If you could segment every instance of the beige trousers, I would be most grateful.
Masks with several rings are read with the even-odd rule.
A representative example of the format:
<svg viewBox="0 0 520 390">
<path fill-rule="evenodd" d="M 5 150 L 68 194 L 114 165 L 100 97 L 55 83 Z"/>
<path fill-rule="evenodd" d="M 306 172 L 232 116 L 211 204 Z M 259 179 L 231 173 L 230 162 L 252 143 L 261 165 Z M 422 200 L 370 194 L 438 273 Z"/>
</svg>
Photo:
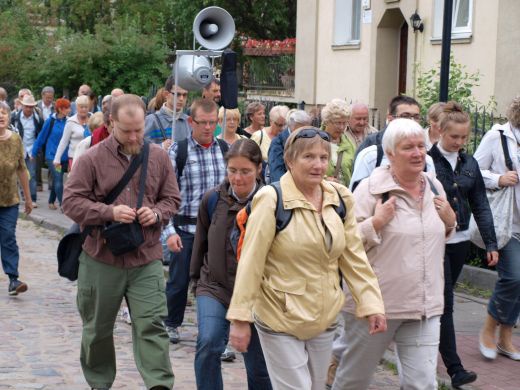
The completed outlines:
<svg viewBox="0 0 520 390">
<path fill-rule="evenodd" d="M 324 390 L 332 349 L 332 343 L 335 331 L 331 330 L 326 331 L 314 338 L 304 341 L 287 334 L 267 332 L 257 325 L 258 333 L 272 385 L 274 390 Z"/>
</svg>

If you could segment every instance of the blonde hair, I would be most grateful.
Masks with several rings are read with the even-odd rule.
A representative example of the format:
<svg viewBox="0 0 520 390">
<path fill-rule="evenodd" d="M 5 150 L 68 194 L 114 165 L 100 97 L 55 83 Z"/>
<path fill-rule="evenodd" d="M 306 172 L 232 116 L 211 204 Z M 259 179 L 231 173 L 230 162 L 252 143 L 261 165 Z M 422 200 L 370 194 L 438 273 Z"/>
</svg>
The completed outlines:
<svg viewBox="0 0 520 390">
<path fill-rule="evenodd" d="M 238 120 L 238 122 L 240 122 L 241 116 L 240 110 L 238 108 L 232 109 L 225 109 L 224 107 L 220 107 L 220 108 L 218 112 L 218 119 L 221 120 L 223 119 L 224 115 L 224 110 L 226 110 L 226 117 L 232 116 L 237 118 Z"/>
<path fill-rule="evenodd" d="M 446 131 L 450 122 L 454 122 L 460 124 L 470 123 L 470 118 L 468 113 L 464 111 L 462 106 L 458 103 L 454 101 L 451 101 L 443 105 L 443 111 L 441 112 L 439 125 L 442 131 Z"/>
<path fill-rule="evenodd" d="M 433 104 L 429 107 L 427 114 L 427 119 L 428 121 L 439 122 L 441 115 L 443 112 L 444 108 L 447 104 L 443 102 L 438 102 Z"/>
<path fill-rule="evenodd" d="M 350 116 L 349 108 L 346 102 L 340 99 L 334 99 L 327 103 L 323 108 L 321 112 L 321 116 L 323 124 L 328 124 L 332 122 L 332 121 L 344 119 L 348 120 Z"/>
<path fill-rule="evenodd" d="M 82 96 L 78 96 L 75 101 L 77 107 L 78 106 L 90 106 L 90 100 L 88 96 L 86 95 L 80 95 Z"/>
<path fill-rule="evenodd" d="M 101 112 L 97 112 L 93 114 L 89 118 L 88 122 L 88 126 L 91 132 L 92 132 L 103 125 L 104 121 L 104 114 Z"/>
</svg>

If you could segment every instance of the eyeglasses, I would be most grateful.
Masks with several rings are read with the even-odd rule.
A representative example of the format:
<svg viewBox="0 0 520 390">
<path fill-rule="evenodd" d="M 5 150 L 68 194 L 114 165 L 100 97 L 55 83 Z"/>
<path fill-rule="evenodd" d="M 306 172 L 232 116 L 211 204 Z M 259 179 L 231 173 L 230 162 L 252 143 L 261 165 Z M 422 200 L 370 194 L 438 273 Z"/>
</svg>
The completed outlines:
<svg viewBox="0 0 520 390">
<path fill-rule="evenodd" d="M 248 169 L 243 169 L 227 168 L 228 177 L 229 176 L 235 176 L 239 175 L 243 177 L 245 177 L 253 175 L 255 172 L 254 170 Z"/>
<path fill-rule="evenodd" d="M 411 120 L 419 121 L 421 120 L 421 116 L 420 114 L 416 114 L 404 113 L 400 115 L 395 115 L 394 118 L 413 119 Z"/>
<path fill-rule="evenodd" d="M 301 138 L 313 138 L 317 135 L 321 137 L 324 141 L 330 142 L 330 137 L 328 133 L 324 131 L 313 128 L 304 128 L 299 131 L 295 137 L 293 142 Z"/>
<path fill-rule="evenodd" d="M 197 121 L 196 119 L 192 118 L 192 121 L 198 125 L 203 125 L 205 127 L 210 126 L 208 127 L 212 127 L 216 126 L 217 122 L 218 121 Z"/>
<path fill-rule="evenodd" d="M 178 97 L 183 97 L 185 98 L 189 95 L 188 94 L 187 92 L 182 93 L 182 92 L 169 91 L 170 94 L 175 95 Z"/>
<path fill-rule="evenodd" d="M 345 128 L 347 126 L 347 122 L 339 121 L 335 121 L 331 122 L 331 124 L 337 127 Z"/>
</svg>

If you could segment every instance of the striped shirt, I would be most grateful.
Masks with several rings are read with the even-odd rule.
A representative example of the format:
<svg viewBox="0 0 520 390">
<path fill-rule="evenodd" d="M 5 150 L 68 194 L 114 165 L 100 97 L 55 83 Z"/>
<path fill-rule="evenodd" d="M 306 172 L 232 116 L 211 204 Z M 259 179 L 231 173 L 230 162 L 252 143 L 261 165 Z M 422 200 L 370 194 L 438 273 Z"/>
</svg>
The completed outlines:
<svg viewBox="0 0 520 390">
<path fill-rule="evenodd" d="M 178 143 L 174 142 L 170 148 L 168 153 L 172 164 L 177 176 L 181 194 L 181 205 L 179 209 L 178 215 L 186 217 L 196 218 L 201 200 L 204 193 L 221 183 L 225 177 L 226 173 L 226 167 L 223 154 L 218 143 L 215 138 L 209 148 L 205 148 L 195 141 L 191 135 L 188 138 L 188 146 L 186 163 L 184 167 L 182 176 L 179 179 L 176 163 L 176 159 L 178 151 Z M 177 226 L 187 233 L 195 234 L 195 224 Z M 165 236 L 168 237 L 176 233 L 172 220 L 169 225 L 165 228 Z"/>
</svg>

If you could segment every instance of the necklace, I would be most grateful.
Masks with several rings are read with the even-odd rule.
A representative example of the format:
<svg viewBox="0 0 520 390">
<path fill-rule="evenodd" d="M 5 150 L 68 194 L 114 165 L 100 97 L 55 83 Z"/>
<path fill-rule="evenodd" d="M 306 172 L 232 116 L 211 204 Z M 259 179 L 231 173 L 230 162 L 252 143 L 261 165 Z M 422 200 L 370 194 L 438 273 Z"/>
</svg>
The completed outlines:
<svg viewBox="0 0 520 390">
<path fill-rule="evenodd" d="M 413 197 L 416 202 L 420 205 L 421 205 L 424 197 L 426 184 L 425 181 L 424 177 L 421 175 L 418 181 L 418 183 L 420 186 L 419 194 L 417 197 Z M 391 171 L 392 177 L 395 183 L 402 188 L 405 189 L 401 184 L 393 171 Z"/>
</svg>

